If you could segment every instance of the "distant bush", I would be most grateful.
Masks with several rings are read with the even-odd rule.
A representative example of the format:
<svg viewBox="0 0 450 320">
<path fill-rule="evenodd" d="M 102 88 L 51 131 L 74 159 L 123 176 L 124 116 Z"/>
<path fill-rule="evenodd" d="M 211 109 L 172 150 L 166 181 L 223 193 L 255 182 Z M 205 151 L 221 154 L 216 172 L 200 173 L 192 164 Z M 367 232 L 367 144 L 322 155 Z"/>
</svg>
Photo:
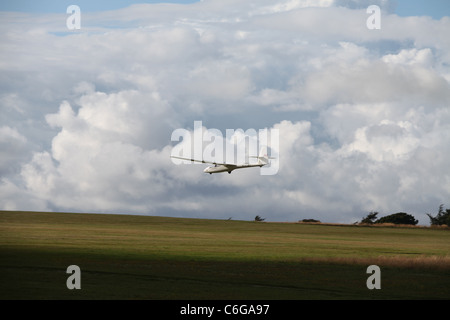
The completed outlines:
<svg viewBox="0 0 450 320">
<path fill-rule="evenodd" d="M 404 224 L 409 225 L 415 225 L 419 222 L 411 215 L 403 212 L 399 212 L 399 213 L 392 214 L 381 218 L 375 221 L 376 224 L 383 223 Z"/>
<path fill-rule="evenodd" d="M 376 212 L 371 212 L 359 223 L 362 224 L 390 224 L 388 223 L 394 224 L 411 225 L 415 225 L 419 222 L 412 215 L 402 212 L 397 213 L 393 214 L 377 219 L 378 212 L 374 211 Z"/>
<path fill-rule="evenodd" d="M 444 212 L 443 205 L 442 203 L 439 207 L 438 213 L 434 218 L 431 214 L 427 213 L 427 214 L 430 219 L 430 224 L 433 226 L 441 225 L 445 225 L 450 226 L 450 209 L 446 209 Z"/>
<path fill-rule="evenodd" d="M 302 222 L 317 223 L 321 223 L 321 221 L 313 219 L 304 219 L 300 221 Z"/>
</svg>

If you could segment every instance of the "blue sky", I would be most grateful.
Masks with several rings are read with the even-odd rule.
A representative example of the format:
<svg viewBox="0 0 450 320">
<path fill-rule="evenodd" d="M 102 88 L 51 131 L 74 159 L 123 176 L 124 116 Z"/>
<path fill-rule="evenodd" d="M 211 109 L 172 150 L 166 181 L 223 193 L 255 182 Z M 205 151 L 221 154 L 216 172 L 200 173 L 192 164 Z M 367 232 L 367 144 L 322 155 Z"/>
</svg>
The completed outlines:
<svg viewBox="0 0 450 320">
<path fill-rule="evenodd" d="M 425 15 L 433 17 L 435 19 L 439 19 L 445 16 L 450 16 L 450 1 L 446 0 L 397 0 L 397 6 L 396 13 L 400 16 L 416 16 Z"/>
<path fill-rule="evenodd" d="M 64 11 L 69 5 L 74 4 L 78 5 L 84 11 L 99 11 L 112 10 L 126 7 L 134 3 L 182 3 L 184 4 L 196 2 L 199 0 L 145 0 L 140 1 L 124 0 L 101 1 L 77 0 L 43 0 L 39 1 L 29 0 L 17 0 L 13 1 L 0 1 L 0 10 L 5 11 L 38 12 L 50 12 L 54 13 Z M 435 19 L 439 19 L 445 16 L 450 16 L 450 0 L 396 0 L 397 6 L 396 13 L 400 16 L 418 16 L 425 15 L 433 17 Z"/>
</svg>

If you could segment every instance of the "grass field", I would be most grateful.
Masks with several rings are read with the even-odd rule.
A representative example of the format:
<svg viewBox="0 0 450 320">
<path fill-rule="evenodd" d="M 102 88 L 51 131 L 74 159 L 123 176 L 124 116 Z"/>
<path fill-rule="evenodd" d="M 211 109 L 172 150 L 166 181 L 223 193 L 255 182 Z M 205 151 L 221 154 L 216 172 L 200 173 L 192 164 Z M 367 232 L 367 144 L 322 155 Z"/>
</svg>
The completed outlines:
<svg viewBox="0 0 450 320">
<path fill-rule="evenodd" d="M 0 216 L 0 255 L 1 289 L 0 298 L 7 299 L 266 299 L 450 299 L 450 229 L 316 225 L 308 224 L 190 219 L 121 215 L 21 212 L 1 211 Z M 78 265 L 81 270 L 81 290 L 69 290 L 66 286 L 67 275 L 66 270 L 69 265 Z M 381 268 L 381 290 L 369 290 L 366 285 L 368 266 L 375 264 Z"/>
</svg>

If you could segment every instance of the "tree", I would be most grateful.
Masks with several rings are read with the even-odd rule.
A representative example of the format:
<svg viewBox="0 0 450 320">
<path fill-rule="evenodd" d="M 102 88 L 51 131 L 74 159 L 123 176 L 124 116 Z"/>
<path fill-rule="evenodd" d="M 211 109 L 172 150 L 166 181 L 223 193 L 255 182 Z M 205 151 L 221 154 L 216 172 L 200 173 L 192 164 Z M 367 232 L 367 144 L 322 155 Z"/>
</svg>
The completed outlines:
<svg viewBox="0 0 450 320">
<path fill-rule="evenodd" d="M 361 223 L 366 224 L 371 224 L 375 223 L 376 217 L 378 214 L 378 212 L 373 212 L 373 211 L 369 213 L 361 222 Z"/>
<path fill-rule="evenodd" d="M 399 213 L 392 214 L 381 218 L 374 222 L 377 223 L 387 223 L 402 224 L 406 224 L 415 225 L 419 222 L 411 215 L 403 212 L 399 212 Z"/>
<path fill-rule="evenodd" d="M 303 219 L 302 222 L 309 223 L 321 223 L 321 222 L 320 220 L 312 219 Z"/>
<path fill-rule="evenodd" d="M 261 218 L 258 214 L 255 218 L 255 221 L 260 222 L 261 222 L 265 220 L 265 218 Z"/>
<path fill-rule="evenodd" d="M 445 225 L 450 226 L 450 209 L 446 209 L 444 212 L 443 205 L 442 203 L 439 207 L 438 213 L 437 216 L 433 217 L 431 214 L 427 213 L 427 214 L 430 219 L 430 224 L 433 225 Z"/>
</svg>

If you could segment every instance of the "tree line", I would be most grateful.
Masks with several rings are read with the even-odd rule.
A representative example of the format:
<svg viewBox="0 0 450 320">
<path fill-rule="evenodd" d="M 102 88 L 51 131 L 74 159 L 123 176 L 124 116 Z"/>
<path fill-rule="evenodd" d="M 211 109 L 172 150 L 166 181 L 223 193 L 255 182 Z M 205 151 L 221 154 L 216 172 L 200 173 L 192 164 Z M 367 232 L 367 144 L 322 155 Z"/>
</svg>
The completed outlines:
<svg viewBox="0 0 450 320">
<path fill-rule="evenodd" d="M 400 212 L 389 215 L 381 218 L 377 218 L 378 212 L 372 210 L 366 217 L 361 220 L 360 224 L 374 224 L 389 223 L 398 224 L 415 225 L 419 222 L 413 216 L 409 214 L 404 212 Z M 434 216 L 430 213 L 426 213 L 430 220 L 431 226 L 438 226 L 443 225 L 450 226 L 450 209 L 444 209 L 443 204 L 440 204 L 438 212 L 436 216 Z"/>
<path fill-rule="evenodd" d="M 378 218 L 377 216 L 379 213 L 375 211 L 371 211 L 368 215 L 359 222 L 355 222 L 355 224 L 377 224 L 388 223 L 410 225 L 417 225 L 418 221 L 415 217 L 410 214 L 404 212 L 400 212 L 389 215 L 384 217 Z M 426 213 L 430 220 L 431 226 L 438 226 L 445 225 L 450 227 L 450 209 L 444 209 L 444 205 L 440 204 L 438 212 L 436 216 L 434 216 L 430 213 Z M 313 222 L 320 223 L 320 220 L 310 219 L 304 219 L 300 222 Z M 261 218 L 258 214 L 253 221 L 261 222 L 265 220 L 265 218 Z"/>
</svg>

